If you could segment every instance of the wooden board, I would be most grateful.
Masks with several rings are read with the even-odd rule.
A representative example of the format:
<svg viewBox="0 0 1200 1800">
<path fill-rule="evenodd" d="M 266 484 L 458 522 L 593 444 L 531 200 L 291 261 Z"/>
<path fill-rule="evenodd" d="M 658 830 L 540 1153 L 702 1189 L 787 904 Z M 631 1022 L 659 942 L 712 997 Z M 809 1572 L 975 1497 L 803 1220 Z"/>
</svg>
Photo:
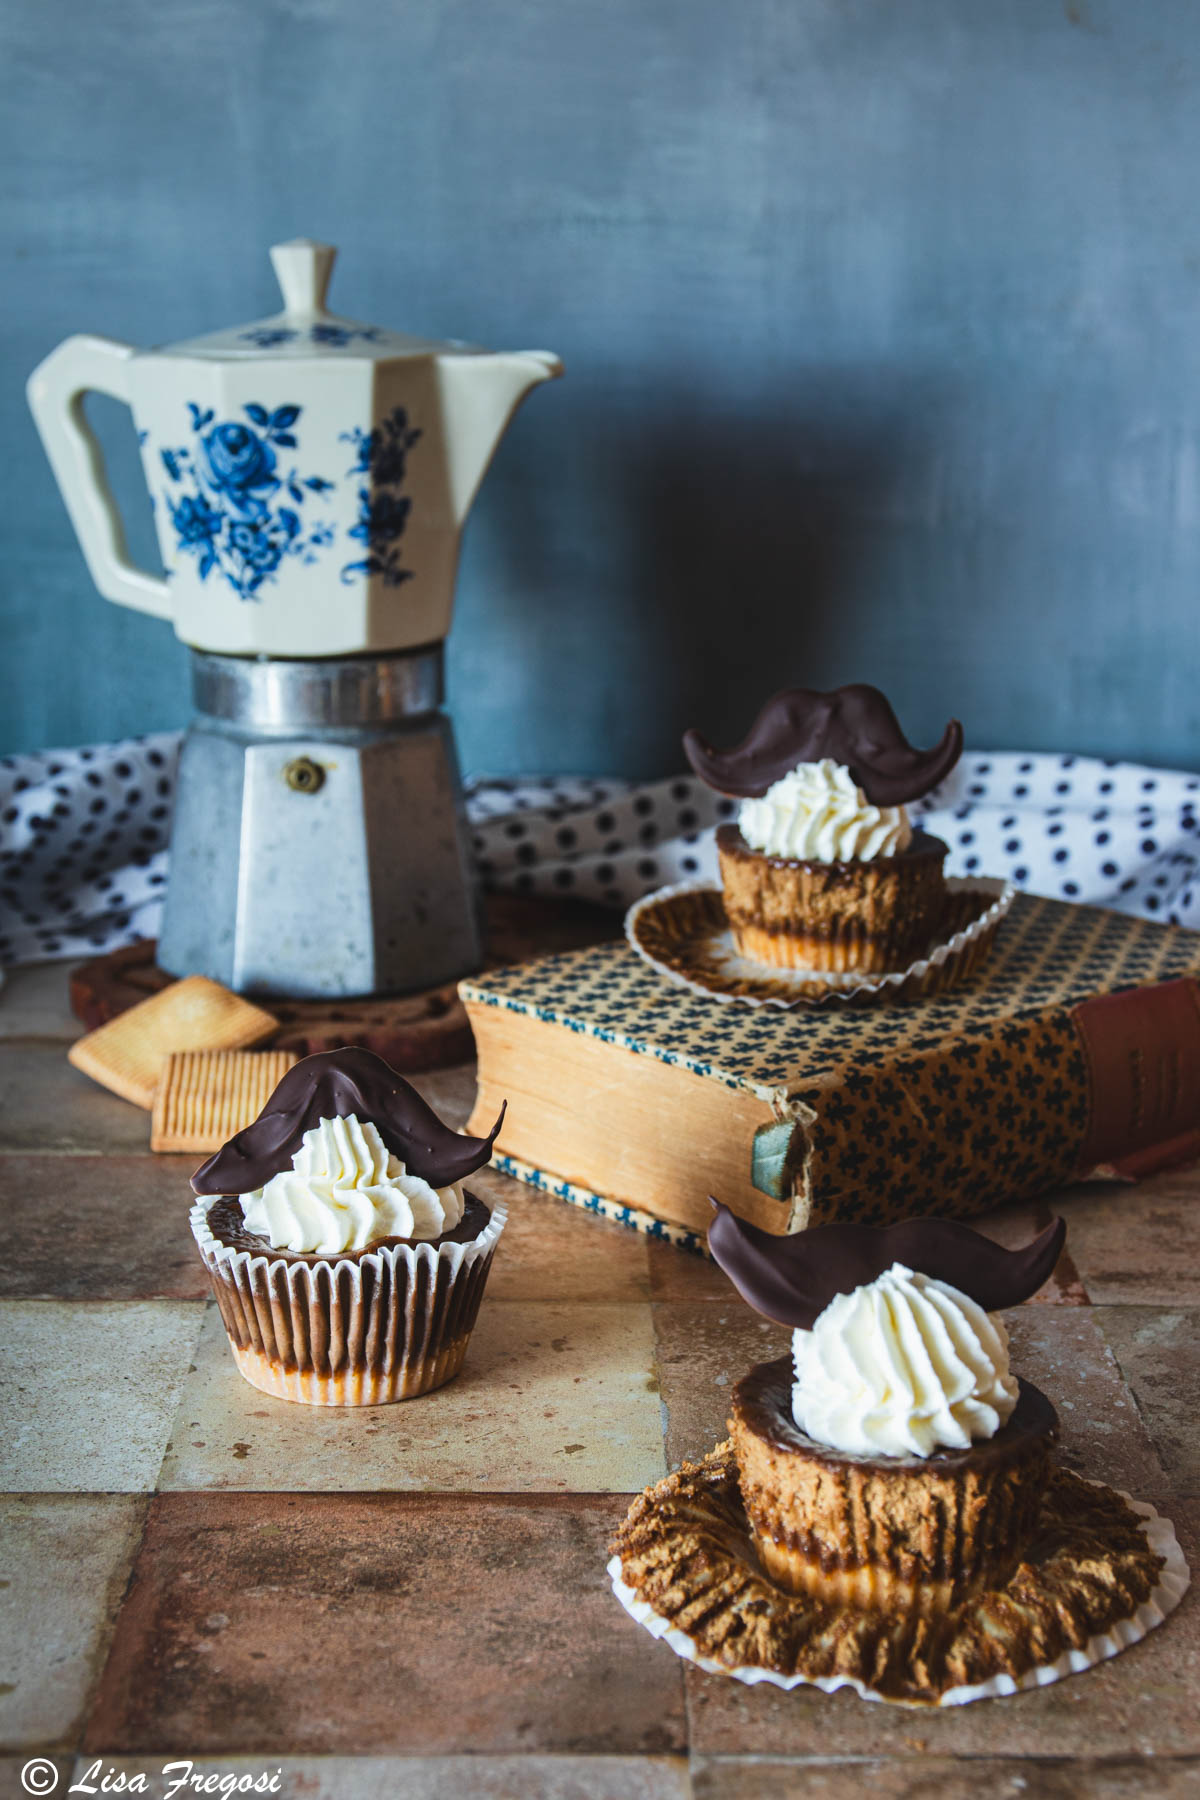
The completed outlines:
<svg viewBox="0 0 1200 1800">
<path fill-rule="evenodd" d="M 267 1003 L 283 1024 L 271 1047 L 294 1050 L 301 1055 L 352 1044 L 372 1049 L 401 1073 L 443 1067 L 470 1060 L 474 1053 L 472 1032 L 454 982 L 405 996 L 329 1001 L 293 1001 L 272 996 Z M 525 961 L 548 952 L 579 948 L 621 936 L 621 915 L 585 902 L 494 894 L 486 899 L 486 967 Z M 70 1003 L 75 1016 L 91 1031 L 176 980 L 155 964 L 155 940 L 143 940 L 81 965 L 70 979 Z"/>
</svg>

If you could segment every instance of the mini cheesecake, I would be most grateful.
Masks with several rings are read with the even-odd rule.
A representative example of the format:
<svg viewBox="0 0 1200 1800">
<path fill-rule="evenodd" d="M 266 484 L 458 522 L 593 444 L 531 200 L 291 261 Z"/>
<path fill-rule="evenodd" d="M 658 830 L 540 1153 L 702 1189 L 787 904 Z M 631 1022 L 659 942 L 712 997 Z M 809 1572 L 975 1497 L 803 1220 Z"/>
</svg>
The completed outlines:
<svg viewBox="0 0 1200 1800">
<path fill-rule="evenodd" d="M 729 1423 L 743 1501 L 762 1568 L 779 1586 L 851 1607 L 928 1613 L 953 1611 L 978 1593 L 1008 1581 L 1034 1533 L 1051 1471 L 1050 1454 L 1059 1426 L 1055 1409 L 1038 1389 L 1020 1380 L 1017 1405 L 1005 1425 L 992 1437 L 963 1450 L 940 1450 L 928 1458 L 851 1455 L 816 1442 L 799 1430 L 792 1417 L 793 1359 L 785 1357 L 755 1367 L 735 1388 Z"/>
<path fill-rule="evenodd" d="M 828 862 L 771 855 L 750 847 L 736 824 L 719 826 L 716 837 L 726 914 L 740 955 L 775 966 L 824 971 L 879 973 L 905 968 L 935 943 L 947 897 L 942 867 L 948 846 L 927 832 L 915 831 L 907 848 L 898 854 L 870 859 Z"/>
<path fill-rule="evenodd" d="M 486 1138 L 467 1137 L 446 1125 L 410 1083 L 371 1050 L 352 1046 L 306 1056 L 285 1073 L 256 1119 L 237 1133 L 193 1174 L 190 1222 L 241 1374 L 262 1391 L 311 1405 L 375 1405 L 414 1398 L 450 1381 L 463 1362 L 507 1209 L 501 1201 L 490 1209 L 460 1185 L 488 1161 L 505 1109 Z"/>
<path fill-rule="evenodd" d="M 434 1239 L 383 1238 L 360 1250 L 323 1255 L 278 1249 L 245 1226 L 241 1200 L 230 1195 L 196 1203 L 192 1222 L 238 1369 L 255 1387 L 279 1397 L 331 1405 L 377 1404 L 413 1398 L 445 1384 L 460 1372 L 505 1216 L 468 1192 L 459 1224 Z"/>
</svg>

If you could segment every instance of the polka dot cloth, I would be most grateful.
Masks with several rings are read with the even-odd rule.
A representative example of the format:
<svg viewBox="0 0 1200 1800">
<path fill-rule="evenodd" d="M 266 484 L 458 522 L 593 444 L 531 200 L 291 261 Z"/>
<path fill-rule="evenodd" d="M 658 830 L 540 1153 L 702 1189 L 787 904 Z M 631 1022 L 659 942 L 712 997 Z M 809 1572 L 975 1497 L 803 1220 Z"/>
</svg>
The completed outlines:
<svg viewBox="0 0 1200 1800">
<path fill-rule="evenodd" d="M 920 822 L 945 840 L 950 848 L 946 871 L 955 874 L 985 873 L 1009 877 L 1019 887 L 1046 897 L 1076 901 L 1200 929 L 1200 775 L 1074 756 L 1006 752 L 965 756 L 946 782 L 913 809 Z"/>
<path fill-rule="evenodd" d="M 716 795 L 690 775 L 639 787 L 619 781 L 552 778 L 542 781 L 499 781 L 482 778 L 468 784 L 468 806 L 481 875 L 487 885 L 509 891 L 573 895 L 622 908 L 639 896 L 671 882 L 704 877 L 716 878 L 717 865 L 710 827 L 736 814 L 737 803 Z"/>
<path fill-rule="evenodd" d="M 1005 875 L 1028 891 L 1200 928 L 1200 776 L 1071 756 L 999 751 L 965 757 L 945 784 L 913 808 L 914 817 L 949 844 L 948 873 Z M 166 846 L 179 736 L 173 733 L 81 749 L 0 758 L 0 967 L 43 958 L 93 955 L 157 933 L 167 870 Z M 467 784 L 467 802 L 481 874 L 489 888 L 541 894 L 568 894 L 621 908 L 657 887 L 687 879 L 718 879 L 711 827 L 737 812 L 737 802 L 715 795 L 690 774 L 646 785 L 577 777 L 478 778 Z"/>
<path fill-rule="evenodd" d="M 0 758 L 0 967 L 45 958 L 91 956 L 157 933 L 167 866 L 166 852 L 180 734 L 168 733 L 108 745 Z"/>
</svg>

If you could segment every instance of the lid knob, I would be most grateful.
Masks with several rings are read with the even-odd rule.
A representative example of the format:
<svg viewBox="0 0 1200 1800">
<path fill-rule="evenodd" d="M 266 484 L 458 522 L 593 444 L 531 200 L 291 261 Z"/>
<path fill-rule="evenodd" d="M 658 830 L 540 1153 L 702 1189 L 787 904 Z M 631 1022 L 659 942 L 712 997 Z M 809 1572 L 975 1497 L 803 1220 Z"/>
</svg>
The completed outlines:
<svg viewBox="0 0 1200 1800">
<path fill-rule="evenodd" d="M 285 312 L 306 315 L 320 313 L 325 310 L 325 297 L 337 252 L 336 248 L 305 238 L 297 238 L 270 248 L 270 256 L 282 293 Z"/>
</svg>

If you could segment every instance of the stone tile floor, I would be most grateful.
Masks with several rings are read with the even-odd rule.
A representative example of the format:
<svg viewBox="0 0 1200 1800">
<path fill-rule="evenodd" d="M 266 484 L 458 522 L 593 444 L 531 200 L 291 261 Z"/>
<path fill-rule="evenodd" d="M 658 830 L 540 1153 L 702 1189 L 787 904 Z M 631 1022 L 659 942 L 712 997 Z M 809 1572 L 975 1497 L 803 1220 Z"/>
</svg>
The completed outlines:
<svg viewBox="0 0 1200 1800">
<path fill-rule="evenodd" d="M 442 1393 L 402 1407 L 316 1413 L 259 1395 L 235 1374 L 186 1229 L 189 1159 L 149 1156 L 147 1116 L 96 1088 L 67 1065 L 66 969 L 18 971 L 0 993 L 0 1466 L 0 1796 L 23 1793 L 22 1772 L 36 1755 L 45 1792 L 167 1792 L 185 1758 L 215 1783 L 275 1777 L 275 1792 L 321 1800 L 765 1800 L 788 1795 L 944 1800 L 975 1794 L 1065 1800 L 1200 1795 L 1200 1606 L 1193 1592 L 1166 1627 L 1114 1662 L 1044 1691 L 946 1713 L 909 1713 L 838 1696 L 754 1689 L 686 1668 L 628 1620 L 607 1591 L 606 1541 L 634 1491 L 721 1437 L 730 1387 L 750 1362 L 783 1349 L 787 1336 L 745 1309 L 713 1267 L 485 1173 L 478 1185 L 509 1200 L 510 1217 L 463 1376 Z M 1070 1222 L 1069 1252 L 1050 1287 L 1013 1321 L 1016 1362 L 1058 1400 L 1065 1461 L 1144 1496 L 1173 1518 L 1194 1567 L 1200 1556 L 1200 1173 L 1185 1171 L 1120 1189 L 1096 1184 L 982 1222 L 1001 1242 L 1021 1241 L 1059 1205 Z M 470 1069 L 429 1077 L 430 1098 L 459 1123 L 470 1108 Z"/>
</svg>

